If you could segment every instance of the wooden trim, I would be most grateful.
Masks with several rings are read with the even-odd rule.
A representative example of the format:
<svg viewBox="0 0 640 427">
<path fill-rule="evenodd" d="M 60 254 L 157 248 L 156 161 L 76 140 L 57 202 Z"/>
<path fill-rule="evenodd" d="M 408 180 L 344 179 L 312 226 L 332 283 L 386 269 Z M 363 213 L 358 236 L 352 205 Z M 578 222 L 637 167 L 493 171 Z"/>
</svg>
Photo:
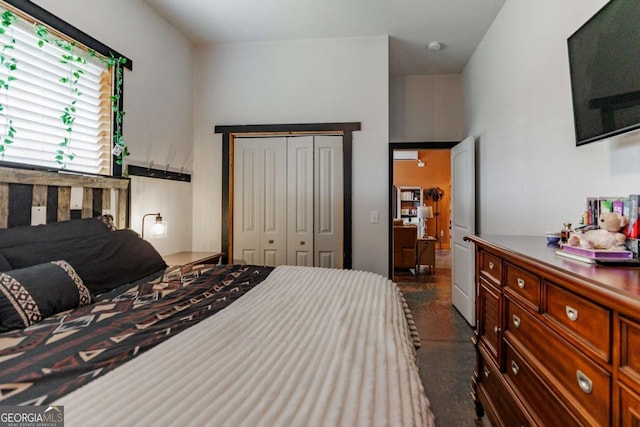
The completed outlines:
<svg viewBox="0 0 640 427">
<path fill-rule="evenodd" d="M 0 228 L 8 228 L 8 203 L 0 203 Z M 8 184 L 4 183 L 0 183 L 0 201 L 8 201 L 9 197 L 9 188 Z"/>
<path fill-rule="evenodd" d="M 47 192 L 48 186 L 44 185 L 34 185 L 33 188 L 32 206 L 47 206 Z"/>
<path fill-rule="evenodd" d="M 215 133 L 251 135 L 258 135 L 268 133 L 279 133 L 287 135 L 293 134 L 306 133 L 345 132 L 361 131 L 361 122 L 336 122 L 334 123 L 317 123 L 295 124 L 264 124 L 242 125 L 224 125 L 214 126 Z"/>
<path fill-rule="evenodd" d="M 186 182 L 191 182 L 191 175 L 182 172 L 178 172 L 158 169 L 156 168 L 136 166 L 134 165 L 127 165 L 127 174 L 130 176 L 136 176 L 168 180 Z"/>
<path fill-rule="evenodd" d="M 35 170 L 0 167 L 0 182 L 11 184 L 23 184 L 55 186 L 89 187 L 96 188 L 112 188 L 125 190 L 129 188 L 129 178 L 100 176 L 84 175 L 60 172 L 37 171 Z"/>
<path fill-rule="evenodd" d="M 234 138 L 227 133 L 223 134 L 222 149 L 222 206 L 221 231 L 222 237 L 221 248 L 223 253 L 222 264 L 228 264 L 230 258 L 233 259 L 232 246 L 232 231 L 233 223 L 231 202 L 233 189 L 231 172 L 233 169 L 231 144 Z"/>
<path fill-rule="evenodd" d="M 343 136 L 343 204 L 344 208 L 343 215 L 343 269 L 352 269 L 352 252 L 353 248 L 352 237 L 352 189 L 353 185 L 352 172 L 352 159 L 353 155 L 352 142 L 352 131 L 346 131 Z"/>
<path fill-rule="evenodd" d="M 118 191 L 118 195 L 117 210 L 118 214 L 117 219 L 117 228 L 124 228 L 128 227 L 129 219 L 129 212 L 128 208 L 129 204 L 130 191 Z"/>
<path fill-rule="evenodd" d="M 70 220 L 71 191 L 71 187 L 59 187 L 58 194 L 58 209 L 57 220 L 59 221 Z"/>
<path fill-rule="evenodd" d="M 84 218 L 91 218 L 93 215 L 93 189 L 86 186 L 83 190 L 82 208 L 81 217 Z"/>
<path fill-rule="evenodd" d="M 83 188 L 83 196 L 80 217 L 87 218 L 101 214 L 103 210 L 111 208 L 111 192 L 114 188 L 118 194 L 118 216 L 116 224 L 118 228 L 126 228 L 128 224 L 129 189 L 130 179 L 122 178 L 92 175 L 85 175 L 17 168 L 12 168 L 0 166 L 0 228 L 4 228 L 30 224 L 32 206 L 47 206 L 47 222 L 63 221 L 71 219 L 71 187 Z"/>
<path fill-rule="evenodd" d="M 222 214 L 221 229 L 223 258 L 222 263 L 226 263 L 233 259 L 232 235 L 233 221 L 233 139 L 238 136 L 286 136 L 306 134 L 341 134 L 343 138 L 343 227 L 343 269 L 352 269 L 352 253 L 353 249 L 352 236 L 352 188 L 353 184 L 352 173 L 353 141 L 352 132 L 361 130 L 361 122 L 342 122 L 338 123 L 281 124 L 272 124 L 215 126 L 215 133 L 222 133 Z"/>
<path fill-rule="evenodd" d="M 111 198 L 112 192 L 111 190 L 107 190 L 102 192 L 102 209 L 105 210 L 110 210 L 111 208 Z"/>
</svg>

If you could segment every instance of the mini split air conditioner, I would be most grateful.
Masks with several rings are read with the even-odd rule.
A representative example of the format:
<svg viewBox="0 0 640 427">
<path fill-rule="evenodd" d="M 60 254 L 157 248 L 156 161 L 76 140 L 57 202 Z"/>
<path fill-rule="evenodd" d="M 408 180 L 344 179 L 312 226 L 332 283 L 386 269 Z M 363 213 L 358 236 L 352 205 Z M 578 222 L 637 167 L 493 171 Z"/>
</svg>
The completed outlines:
<svg viewBox="0 0 640 427">
<path fill-rule="evenodd" d="M 414 150 L 395 150 L 393 153 L 393 159 L 396 160 L 410 160 L 414 161 L 418 160 L 418 151 Z"/>
</svg>

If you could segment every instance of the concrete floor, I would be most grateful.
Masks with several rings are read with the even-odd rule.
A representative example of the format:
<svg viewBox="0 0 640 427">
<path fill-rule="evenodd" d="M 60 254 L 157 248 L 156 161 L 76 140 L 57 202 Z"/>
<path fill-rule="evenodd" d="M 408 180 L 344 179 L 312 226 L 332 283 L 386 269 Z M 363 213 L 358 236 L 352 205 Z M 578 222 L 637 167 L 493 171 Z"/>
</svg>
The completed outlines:
<svg viewBox="0 0 640 427">
<path fill-rule="evenodd" d="M 417 352 L 422 381 L 438 426 L 443 427 L 466 427 L 491 426 L 487 419 L 478 420 L 470 394 L 471 379 L 475 364 L 475 351 L 471 341 L 473 329 L 451 304 L 451 283 L 450 254 L 448 250 L 437 250 L 436 266 L 434 274 L 428 274 L 428 270 L 421 270 L 419 275 L 414 275 L 413 271 L 398 271 L 394 276 L 394 280 L 400 288 L 412 312 L 421 340 L 422 346 Z"/>
</svg>

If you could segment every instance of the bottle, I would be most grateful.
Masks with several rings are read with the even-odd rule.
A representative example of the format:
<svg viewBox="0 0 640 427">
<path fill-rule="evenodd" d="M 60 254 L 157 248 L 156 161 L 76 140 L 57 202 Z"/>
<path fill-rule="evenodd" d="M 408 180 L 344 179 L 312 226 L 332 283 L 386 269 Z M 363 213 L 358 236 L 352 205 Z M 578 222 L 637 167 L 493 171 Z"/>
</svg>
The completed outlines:
<svg viewBox="0 0 640 427">
<path fill-rule="evenodd" d="M 568 240 L 570 236 L 571 230 L 571 223 L 564 223 L 564 227 L 561 231 L 561 241 L 562 243 L 566 243 Z"/>
</svg>

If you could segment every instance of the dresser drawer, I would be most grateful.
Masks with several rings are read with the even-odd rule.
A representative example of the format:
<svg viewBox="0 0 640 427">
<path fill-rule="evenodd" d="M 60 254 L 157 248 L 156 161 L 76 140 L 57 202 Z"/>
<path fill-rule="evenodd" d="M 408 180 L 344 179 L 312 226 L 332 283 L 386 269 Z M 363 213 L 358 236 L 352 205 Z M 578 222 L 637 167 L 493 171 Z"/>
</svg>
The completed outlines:
<svg viewBox="0 0 640 427">
<path fill-rule="evenodd" d="M 611 378 L 610 374 L 553 332 L 538 319 L 512 301 L 507 299 L 507 322 L 505 337 L 508 343 L 512 343 L 515 348 L 524 347 L 535 359 L 530 362 L 535 364 L 541 377 L 552 383 L 558 384 L 560 388 L 557 392 L 560 396 L 565 395 L 565 402 L 570 400 L 578 404 L 590 424 L 599 425 L 610 425 L 610 412 Z"/>
<path fill-rule="evenodd" d="M 498 357 L 499 340 L 501 336 L 501 331 L 499 325 L 499 309 L 500 291 L 496 289 L 481 277 L 479 291 L 480 316 L 478 328 L 480 340 L 481 343 L 496 361 Z"/>
<path fill-rule="evenodd" d="M 489 280 L 499 286 L 501 285 L 502 279 L 502 259 L 494 255 L 483 250 L 479 251 L 480 257 L 480 274 L 484 276 Z"/>
<path fill-rule="evenodd" d="M 506 393 L 505 379 L 496 366 L 489 360 L 480 357 L 480 391 L 484 406 L 492 415 L 492 423 L 504 426 L 528 426 L 532 425 L 516 403 L 510 393 Z"/>
<path fill-rule="evenodd" d="M 640 390 L 640 324 L 631 320 L 621 316 L 619 324 L 620 332 L 620 370 L 638 384 Z"/>
<path fill-rule="evenodd" d="M 506 375 L 512 386 L 518 390 L 518 396 L 533 413 L 531 416 L 536 420 L 536 424 L 543 426 L 561 426 L 565 427 L 582 425 L 574 416 L 543 383 L 528 363 L 519 354 L 512 346 L 507 345 L 506 355 L 507 367 Z"/>
<path fill-rule="evenodd" d="M 529 304 L 534 310 L 539 311 L 541 295 L 541 282 L 540 277 L 523 269 L 507 263 L 506 266 L 506 280 L 505 284 L 507 288 L 520 298 L 527 304 Z"/>
<path fill-rule="evenodd" d="M 563 330 L 572 335 L 586 348 L 609 364 L 610 360 L 611 316 L 611 311 L 593 303 L 586 299 L 562 288 L 546 282 L 545 286 L 546 298 L 546 315 L 552 321 L 559 325 Z"/>
<path fill-rule="evenodd" d="M 620 387 L 620 420 L 619 425 L 623 427 L 636 427 L 640 425 L 640 396 L 625 387 Z"/>
</svg>

